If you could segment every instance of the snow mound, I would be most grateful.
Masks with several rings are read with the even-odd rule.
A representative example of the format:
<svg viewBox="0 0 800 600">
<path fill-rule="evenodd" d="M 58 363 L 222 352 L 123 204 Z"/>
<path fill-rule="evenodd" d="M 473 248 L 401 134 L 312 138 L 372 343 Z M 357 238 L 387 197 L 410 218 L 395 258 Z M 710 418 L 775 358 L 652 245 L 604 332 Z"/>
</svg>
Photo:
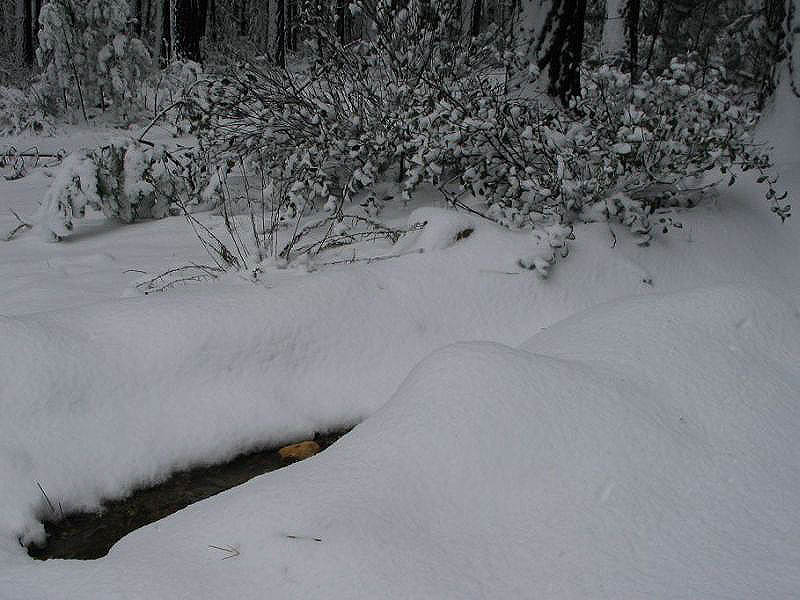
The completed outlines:
<svg viewBox="0 0 800 600">
<path fill-rule="evenodd" d="M 409 228 L 418 228 L 405 235 L 396 245 L 396 249 L 403 253 L 415 250 L 429 251 L 446 249 L 456 243 L 469 237 L 475 230 L 476 226 L 475 219 L 469 215 L 459 211 L 430 207 L 423 207 L 415 210 L 409 215 L 408 222 Z"/>
<path fill-rule="evenodd" d="M 105 559 L 70 570 L 60 561 L 51 561 L 33 575 L 32 566 L 0 578 L 0 588 L 23 590 L 26 598 L 110 597 L 165 597 L 180 583 L 180 598 L 227 596 L 247 598 L 299 598 L 323 589 L 328 598 L 744 598 L 788 598 L 800 588 L 800 514 L 800 449 L 796 442 L 800 426 L 800 319 L 796 310 L 767 293 L 737 286 L 614 302 L 550 327 L 518 349 L 487 342 L 459 343 L 434 352 L 413 369 L 390 402 L 323 454 L 205 501 L 128 536 Z M 208 546 L 225 544 L 240 552 L 235 559 L 222 561 Z"/>
<path fill-rule="evenodd" d="M 540 326 L 527 318 L 542 290 L 535 278 L 508 277 L 481 269 L 508 269 L 519 242 L 504 232 L 485 227 L 480 236 L 481 244 L 462 244 L 446 256 L 419 254 L 373 265 L 315 273 L 270 271 L 266 285 L 253 285 L 231 275 L 217 285 L 174 289 L 168 294 L 92 303 L 81 307 L 0 318 L 0 482 L 0 550 L 20 551 L 16 538 L 42 539 L 41 517 L 50 513 L 38 484 L 63 511 L 96 508 L 102 500 L 126 495 L 133 487 L 151 484 L 188 465 L 223 461 L 241 452 L 361 421 L 384 403 L 420 357 L 443 345 L 474 337 L 520 343 Z M 64 270 L 68 276 L 117 260 L 109 254 L 95 254 L 47 259 L 48 268 Z M 541 315 L 545 322 L 559 318 L 560 306 Z M 498 252 L 499 259 L 485 252 L 487 246 Z M 502 301 L 487 292 L 489 284 Z"/>
</svg>

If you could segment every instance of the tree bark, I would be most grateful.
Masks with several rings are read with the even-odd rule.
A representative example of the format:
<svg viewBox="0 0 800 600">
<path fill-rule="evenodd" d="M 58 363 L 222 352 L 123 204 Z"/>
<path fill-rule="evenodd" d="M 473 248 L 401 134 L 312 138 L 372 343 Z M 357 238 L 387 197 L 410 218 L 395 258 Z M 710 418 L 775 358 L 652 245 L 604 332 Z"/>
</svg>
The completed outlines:
<svg viewBox="0 0 800 600">
<path fill-rule="evenodd" d="M 625 0 L 606 0 L 605 14 L 605 18 L 603 26 L 600 50 L 601 54 L 604 59 L 611 57 L 617 56 L 624 52 L 625 46 L 625 34 L 624 13 L 626 8 L 626 4 Z"/>
<path fill-rule="evenodd" d="M 130 3 L 131 16 L 133 20 L 133 31 L 137 38 L 141 36 L 143 29 L 143 0 L 132 0 L 131 5 Z"/>
<path fill-rule="evenodd" d="M 270 35 L 269 48 L 269 55 L 274 64 L 280 67 L 285 67 L 286 63 L 285 48 L 286 44 L 285 9 L 285 0 L 269 0 L 269 11 L 270 15 L 269 22 Z"/>
<path fill-rule="evenodd" d="M 624 13 L 625 21 L 625 31 L 628 42 L 628 52 L 629 66 L 632 82 L 636 83 L 639 79 L 639 48 L 638 44 L 639 34 L 639 25 L 641 9 L 640 0 L 628 0 Z"/>
<path fill-rule="evenodd" d="M 34 0 L 33 9 L 33 29 L 32 38 L 34 53 L 35 58 L 36 51 L 39 47 L 38 35 L 40 28 L 39 18 L 40 16 L 42 5 L 42 0 Z"/>
<path fill-rule="evenodd" d="M 155 0 L 154 6 L 155 8 L 153 17 L 154 29 L 154 38 L 152 51 L 155 63 L 163 67 L 168 63 L 168 58 L 165 58 L 164 39 L 164 25 L 165 21 L 164 8 L 166 0 Z"/>
<path fill-rule="evenodd" d="M 470 32 L 473 37 L 480 35 L 483 15 L 483 0 L 472 0 L 472 8 Z"/>
<path fill-rule="evenodd" d="M 519 13 L 516 26 L 515 35 L 518 43 L 533 62 L 538 62 L 537 54 L 538 50 L 537 43 L 544 33 L 552 8 L 561 0 L 518 0 Z"/>
<path fill-rule="evenodd" d="M 650 45 L 644 69 L 648 71 L 651 65 L 656 41 L 659 35 L 664 13 L 665 4 L 665 0 L 658 0 L 655 22 L 651 35 Z"/>
<path fill-rule="evenodd" d="M 207 4 L 207 0 L 175 0 L 174 5 L 175 13 L 174 18 L 175 28 L 174 53 L 177 58 L 201 62 L 201 40 L 205 32 L 205 23 Z"/>
<path fill-rule="evenodd" d="M 566 107 L 569 103 L 570 98 L 580 94 L 580 69 L 582 48 L 584 37 L 584 25 L 586 9 L 586 0 L 552 0 L 541 27 L 541 32 L 535 44 L 538 65 L 542 72 L 547 72 L 548 93 L 552 96 L 559 98 Z"/>
<path fill-rule="evenodd" d="M 349 31 L 350 33 L 349 20 L 350 12 L 348 9 L 348 0 L 337 0 L 336 7 L 336 24 L 337 34 L 342 44 L 349 42 Z"/>
<path fill-rule="evenodd" d="M 34 57 L 33 52 L 33 33 L 32 12 L 31 0 L 17 0 L 16 8 L 17 12 L 18 29 L 17 34 L 17 46 L 20 52 L 19 58 L 22 64 L 28 67 L 32 66 Z"/>
</svg>

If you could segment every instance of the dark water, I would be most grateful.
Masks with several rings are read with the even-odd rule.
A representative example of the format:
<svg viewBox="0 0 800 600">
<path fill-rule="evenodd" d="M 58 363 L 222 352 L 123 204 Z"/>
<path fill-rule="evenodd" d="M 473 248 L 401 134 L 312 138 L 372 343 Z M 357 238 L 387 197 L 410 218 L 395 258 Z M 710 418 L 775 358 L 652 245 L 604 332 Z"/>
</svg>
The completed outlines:
<svg viewBox="0 0 800 600">
<path fill-rule="evenodd" d="M 295 461 L 282 459 L 278 454 L 278 448 L 272 448 L 237 456 L 229 462 L 177 472 L 164 482 L 154 486 L 135 491 L 127 498 L 104 503 L 101 512 L 91 513 L 68 513 L 57 519 L 43 521 L 48 538 L 43 546 L 30 545 L 27 549 L 30 556 L 43 560 L 51 558 L 74 559 L 97 559 L 106 555 L 114 543 L 132 531 L 169 515 L 191 504 L 243 483 L 258 475 L 279 469 Z M 313 437 L 323 451 L 349 430 L 345 429 Z"/>
</svg>

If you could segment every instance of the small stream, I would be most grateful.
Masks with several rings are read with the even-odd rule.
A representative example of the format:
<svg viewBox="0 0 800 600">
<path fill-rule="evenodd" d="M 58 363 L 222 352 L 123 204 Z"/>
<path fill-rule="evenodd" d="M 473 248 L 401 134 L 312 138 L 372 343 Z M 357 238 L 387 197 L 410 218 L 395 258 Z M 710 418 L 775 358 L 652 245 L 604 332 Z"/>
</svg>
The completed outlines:
<svg viewBox="0 0 800 600">
<path fill-rule="evenodd" d="M 29 545 L 27 549 L 31 557 L 43 560 L 52 558 L 69 559 L 97 559 L 106 555 L 114 543 L 132 531 L 169 515 L 189 505 L 241 484 L 259 475 L 282 468 L 297 461 L 280 457 L 277 447 L 239 455 L 229 462 L 177 472 L 160 484 L 137 490 L 124 499 L 111 501 L 103 504 L 101 511 L 89 513 L 68 513 L 57 519 L 43 521 L 47 537 L 43 546 Z M 350 430 L 345 428 L 325 435 L 317 435 L 313 438 L 322 451 Z"/>
</svg>

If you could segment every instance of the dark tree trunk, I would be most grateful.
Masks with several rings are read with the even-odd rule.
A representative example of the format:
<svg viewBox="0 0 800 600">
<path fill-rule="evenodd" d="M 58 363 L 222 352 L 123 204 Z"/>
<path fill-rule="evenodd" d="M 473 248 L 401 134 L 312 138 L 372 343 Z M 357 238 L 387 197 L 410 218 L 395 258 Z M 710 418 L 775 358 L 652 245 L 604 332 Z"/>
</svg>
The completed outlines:
<svg viewBox="0 0 800 600">
<path fill-rule="evenodd" d="M 336 13 L 337 23 L 336 21 L 337 34 L 340 40 L 343 44 L 348 42 L 349 34 L 348 19 L 349 15 L 348 4 L 349 4 L 347 0 L 337 0 Z"/>
<path fill-rule="evenodd" d="M 33 65 L 34 57 L 33 31 L 32 10 L 31 0 L 23 0 L 24 4 L 23 17 L 22 23 L 23 33 L 22 40 L 23 44 L 22 49 L 22 58 L 25 65 L 29 67 Z"/>
<path fill-rule="evenodd" d="M 471 36 L 475 37 L 480 34 L 481 30 L 483 7 L 483 0 L 473 0 L 471 17 L 470 32 Z"/>
<path fill-rule="evenodd" d="M 170 0 L 157 0 L 161 2 L 162 10 L 162 21 L 161 38 L 158 42 L 160 48 L 161 66 L 165 67 L 170 64 L 172 57 L 172 48 L 173 42 L 172 37 L 171 14 L 171 4 Z"/>
<path fill-rule="evenodd" d="M 39 47 L 38 38 L 38 33 L 40 29 L 40 25 L 39 20 L 40 15 L 42 6 L 42 0 L 34 0 L 33 9 L 33 42 L 34 50 Z"/>
<path fill-rule="evenodd" d="M 212 42 L 217 42 L 217 19 L 216 0 L 208 0 L 208 5 L 206 19 L 206 28 L 207 34 Z"/>
<path fill-rule="evenodd" d="M 652 30 L 649 50 L 644 69 L 649 70 L 653 56 L 655 44 L 660 32 L 661 24 L 664 14 L 665 0 L 658 0 L 656 12 L 655 23 Z"/>
<path fill-rule="evenodd" d="M 287 36 L 287 46 L 294 52 L 296 52 L 298 48 L 299 36 L 299 17 L 298 13 L 297 0 L 284 0 L 287 4 L 285 11 L 286 15 L 286 21 L 285 28 Z"/>
<path fill-rule="evenodd" d="M 627 40 L 629 64 L 631 79 L 634 83 L 638 81 L 639 71 L 639 67 L 638 63 L 639 57 L 639 48 L 638 44 L 640 13 L 641 9 L 640 0 L 628 0 L 626 5 L 624 14 L 625 20 L 625 28 Z"/>
<path fill-rule="evenodd" d="M 135 0 L 133 8 L 134 14 L 131 16 L 134 18 L 133 29 L 134 32 L 137 37 L 141 36 L 143 28 L 143 0 Z"/>
<path fill-rule="evenodd" d="M 201 40 L 205 32 L 205 21 L 207 9 L 207 0 L 175 0 L 176 56 L 180 58 L 200 62 L 202 58 L 201 53 Z"/>
<path fill-rule="evenodd" d="M 584 36 L 584 25 L 586 9 L 586 0 L 553 0 L 551 8 L 547 16 L 542 35 L 538 43 L 540 52 L 539 66 L 542 71 L 548 70 L 548 93 L 560 99 L 565 106 L 569 104 L 569 99 L 580 94 L 580 69 L 582 48 Z"/>
<path fill-rule="evenodd" d="M 273 59 L 276 65 L 282 67 L 286 66 L 286 8 L 286 0 L 273 0 L 276 4 L 276 8 L 277 14 L 276 19 L 275 44 L 275 55 Z"/>
<path fill-rule="evenodd" d="M 241 37 L 245 37 L 248 35 L 249 25 L 249 9 L 248 4 L 246 0 L 241 2 L 241 7 L 239 19 L 239 34 Z"/>
</svg>

